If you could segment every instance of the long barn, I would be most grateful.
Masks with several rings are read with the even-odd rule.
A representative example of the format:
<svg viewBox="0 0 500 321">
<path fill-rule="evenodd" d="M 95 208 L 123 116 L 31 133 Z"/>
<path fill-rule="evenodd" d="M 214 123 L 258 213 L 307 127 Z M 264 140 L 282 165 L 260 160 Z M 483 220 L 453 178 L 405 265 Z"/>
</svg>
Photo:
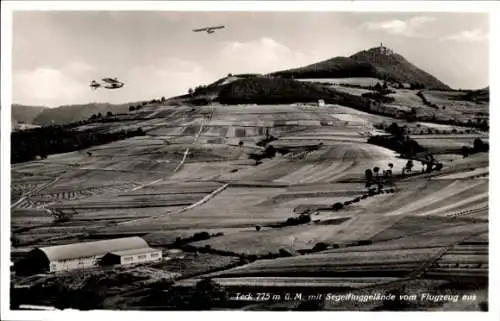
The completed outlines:
<svg viewBox="0 0 500 321">
<path fill-rule="evenodd" d="M 143 238 L 139 237 L 122 238 L 69 244 L 36 248 L 30 251 L 25 259 L 19 262 L 16 267 L 16 272 L 20 274 L 27 274 L 62 271 L 92 267 L 102 264 L 102 258 L 107 254 L 113 256 L 116 254 L 124 258 L 116 260 L 116 264 L 127 264 L 161 260 L 162 254 L 161 250 L 151 248 Z"/>
</svg>

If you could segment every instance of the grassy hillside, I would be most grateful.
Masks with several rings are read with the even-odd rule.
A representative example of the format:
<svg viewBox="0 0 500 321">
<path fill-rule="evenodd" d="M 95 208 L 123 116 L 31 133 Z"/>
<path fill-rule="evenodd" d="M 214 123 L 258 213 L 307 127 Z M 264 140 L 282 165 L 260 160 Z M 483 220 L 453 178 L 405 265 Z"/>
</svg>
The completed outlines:
<svg viewBox="0 0 500 321">
<path fill-rule="evenodd" d="M 23 123 L 31 124 L 43 111 L 47 109 L 47 107 L 35 106 L 30 106 L 15 104 L 13 104 L 12 107 L 11 116 L 13 121 Z"/>
<path fill-rule="evenodd" d="M 360 77 L 370 77 L 390 80 L 391 81 L 420 85 L 426 88 L 441 89 L 450 89 L 449 87 L 430 74 L 420 69 L 406 60 L 405 58 L 398 54 L 393 53 L 389 54 L 381 53 L 380 48 L 376 47 L 371 49 L 359 52 L 349 57 L 337 57 L 299 68 L 286 70 L 273 73 L 273 76 L 301 78 L 337 78 Z"/>
</svg>

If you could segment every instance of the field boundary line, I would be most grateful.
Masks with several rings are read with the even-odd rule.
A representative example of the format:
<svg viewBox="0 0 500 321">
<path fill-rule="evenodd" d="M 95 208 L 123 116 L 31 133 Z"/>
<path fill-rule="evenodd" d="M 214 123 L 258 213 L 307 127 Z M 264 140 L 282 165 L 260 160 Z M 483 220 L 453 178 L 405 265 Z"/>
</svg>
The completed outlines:
<svg viewBox="0 0 500 321">
<path fill-rule="evenodd" d="M 207 202 L 221 192 L 227 188 L 231 184 L 226 183 L 210 193 L 200 200 L 188 206 L 175 211 L 170 212 L 166 212 L 158 215 L 142 218 L 133 219 L 117 223 L 114 225 L 117 226 L 126 225 L 134 222 L 137 223 L 143 221 L 145 222 L 150 221 L 154 221 L 161 218 L 165 215 L 172 214 L 179 214 L 203 204 Z"/>
<path fill-rule="evenodd" d="M 131 191 L 135 191 L 143 188 L 147 186 L 153 185 L 163 180 L 161 177 L 160 179 L 158 179 L 154 181 L 144 184 L 141 185 L 133 188 L 132 190 L 131 188 Z"/>
<path fill-rule="evenodd" d="M 187 147 L 184 153 L 184 155 L 181 161 L 174 170 L 174 174 L 175 173 L 183 166 L 189 152 L 189 147 Z M 195 144 L 197 140 L 201 134 L 206 124 L 207 120 L 207 119 L 203 119 L 205 120 L 202 122 L 199 130 L 195 136 L 193 140 L 192 144 Z M 208 120 L 208 121 L 212 119 L 215 109 L 213 108 L 212 108 L 212 111 L 208 119 Z"/>
<path fill-rule="evenodd" d="M 177 213 L 181 213 L 201 205 L 207 202 L 214 197 L 226 189 L 230 184 L 231 183 L 227 183 L 222 186 L 218 188 L 211 193 L 206 196 L 200 200 L 178 211 Z"/>
</svg>

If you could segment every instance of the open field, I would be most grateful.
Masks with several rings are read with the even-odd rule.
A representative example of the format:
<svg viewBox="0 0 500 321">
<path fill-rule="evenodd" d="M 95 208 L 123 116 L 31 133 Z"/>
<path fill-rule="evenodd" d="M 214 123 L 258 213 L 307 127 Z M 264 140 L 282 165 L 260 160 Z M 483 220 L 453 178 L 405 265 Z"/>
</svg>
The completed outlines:
<svg viewBox="0 0 500 321">
<path fill-rule="evenodd" d="M 455 152 L 464 145 L 471 146 L 474 139 L 488 137 L 482 133 L 454 134 L 440 135 L 411 135 L 417 142 L 431 151 L 444 165 L 440 172 L 422 175 L 420 163 L 416 161 L 411 176 L 399 177 L 407 161 L 394 151 L 367 143 L 368 136 L 384 134 L 373 125 L 400 121 L 393 118 L 375 115 L 338 105 L 315 106 L 306 104 L 288 105 L 223 106 L 215 104 L 201 107 L 171 106 L 146 107 L 125 117 L 141 115 L 142 119 L 83 125 L 98 131 L 116 130 L 118 126 L 143 129 L 147 135 L 122 140 L 75 152 L 50 155 L 46 159 L 12 165 L 12 211 L 13 251 L 25 251 L 35 247 L 81 241 L 137 235 L 144 237 L 150 245 L 161 249 L 182 248 L 184 257 L 152 266 L 127 268 L 106 272 L 111 279 L 120 274 L 140 274 L 143 284 L 172 276 L 181 288 L 193 285 L 202 277 L 209 276 L 224 286 L 241 289 L 310 287 L 317 288 L 361 289 L 423 276 L 438 280 L 460 274 L 466 263 L 480 265 L 477 276 L 486 279 L 487 262 L 485 245 L 463 243 L 468 237 L 488 231 L 488 153 L 480 153 L 464 158 Z M 389 167 L 391 162 L 394 181 L 383 186 L 383 193 L 369 196 L 365 184 L 365 170 L 379 167 L 381 173 Z M 430 110 L 413 91 L 401 90 L 394 96 L 401 105 Z M 248 155 L 265 151 L 262 142 L 268 134 L 275 138 L 269 144 L 279 150 L 276 154 L 257 162 Z M 74 214 L 64 223 L 48 215 L 44 208 L 53 208 Z M 310 221 L 287 225 L 306 211 Z M 139 289 L 126 286 L 118 295 L 131 296 Z M 207 231 L 209 238 L 189 241 L 191 236 Z M 444 129 L 443 125 L 424 122 L 419 126 Z M 334 203 L 346 204 L 338 210 L 331 209 Z M 125 304 L 105 301 L 108 306 Z"/>
</svg>

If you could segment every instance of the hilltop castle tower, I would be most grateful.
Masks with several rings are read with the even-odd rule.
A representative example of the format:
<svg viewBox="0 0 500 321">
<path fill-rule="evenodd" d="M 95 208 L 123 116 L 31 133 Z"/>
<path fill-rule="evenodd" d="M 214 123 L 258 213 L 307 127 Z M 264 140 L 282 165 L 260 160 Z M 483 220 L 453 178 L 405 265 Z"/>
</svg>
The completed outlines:
<svg viewBox="0 0 500 321">
<path fill-rule="evenodd" d="M 379 49 L 380 54 L 386 55 L 390 55 L 394 53 L 393 52 L 390 48 L 385 47 L 381 41 Z"/>
</svg>

